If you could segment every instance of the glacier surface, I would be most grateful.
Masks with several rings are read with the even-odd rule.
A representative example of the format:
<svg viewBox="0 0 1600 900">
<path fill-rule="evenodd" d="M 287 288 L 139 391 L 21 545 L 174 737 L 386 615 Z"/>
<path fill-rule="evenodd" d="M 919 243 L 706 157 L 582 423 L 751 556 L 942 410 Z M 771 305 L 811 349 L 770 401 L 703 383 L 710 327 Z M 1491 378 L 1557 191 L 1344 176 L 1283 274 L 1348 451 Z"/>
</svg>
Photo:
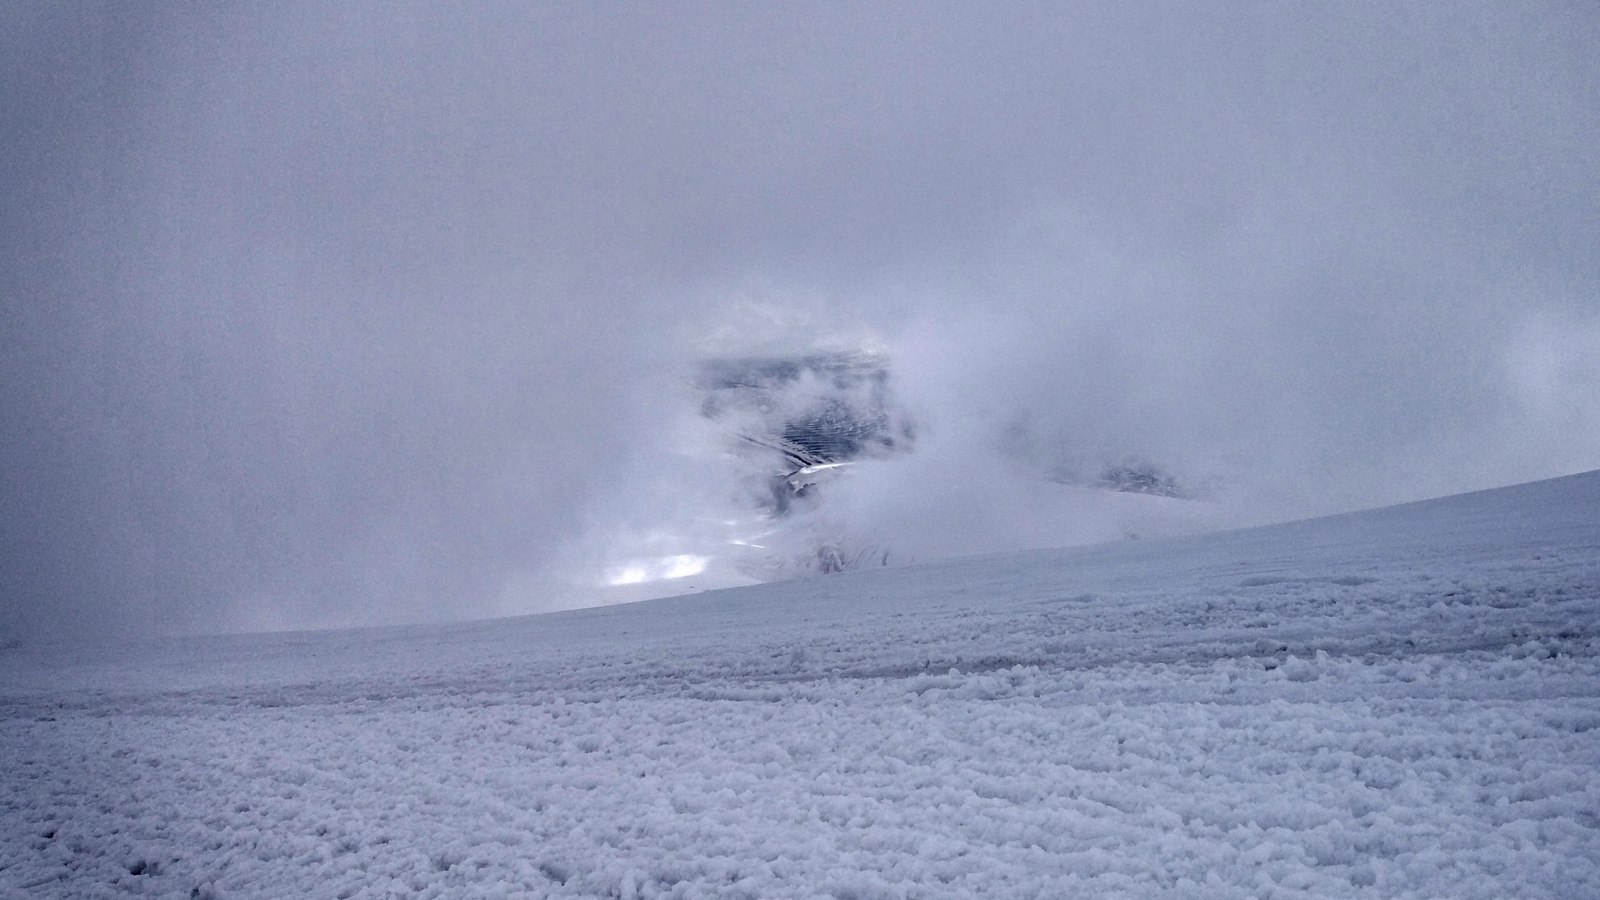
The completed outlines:
<svg viewBox="0 0 1600 900">
<path fill-rule="evenodd" d="M 17 645 L 0 650 L 0 886 L 5 896 L 348 897 L 1562 897 L 1600 895 L 1600 476 L 1600 472 L 1326 519 L 1219 534 L 977 558 L 808 579 L 621 606 L 447 626 L 171 639 L 119 646 Z"/>
</svg>

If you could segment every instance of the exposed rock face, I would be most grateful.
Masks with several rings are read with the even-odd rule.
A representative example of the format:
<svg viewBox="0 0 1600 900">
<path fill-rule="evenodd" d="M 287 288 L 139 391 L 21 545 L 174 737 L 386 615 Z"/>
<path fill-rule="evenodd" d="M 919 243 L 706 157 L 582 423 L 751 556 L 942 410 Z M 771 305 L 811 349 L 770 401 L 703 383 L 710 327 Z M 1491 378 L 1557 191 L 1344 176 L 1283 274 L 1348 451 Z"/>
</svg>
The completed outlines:
<svg viewBox="0 0 1600 900">
<path fill-rule="evenodd" d="M 791 497 L 807 495 L 816 484 L 852 461 L 885 457 L 911 448 L 914 433 L 892 398 L 887 358 L 873 351 L 811 352 L 788 357 L 748 357 L 708 360 L 702 364 L 695 383 L 704 394 L 700 413 L 730 432 L 739 455 L 760 465 L 771 482 L 772 513 L 788 513 Z"/>
</svg>

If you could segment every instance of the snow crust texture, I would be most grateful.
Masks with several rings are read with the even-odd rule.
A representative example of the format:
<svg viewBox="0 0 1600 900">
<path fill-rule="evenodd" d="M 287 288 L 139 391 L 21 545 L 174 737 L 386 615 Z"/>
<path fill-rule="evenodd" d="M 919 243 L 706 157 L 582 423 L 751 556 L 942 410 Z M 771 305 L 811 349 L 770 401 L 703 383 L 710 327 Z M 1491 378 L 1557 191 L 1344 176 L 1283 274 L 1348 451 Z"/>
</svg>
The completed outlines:
<svg viewBox="0 0 1600 900">
<path fill-rule="evenodd" d="M 1214 536 L 987 558 L 791 582 L 630 606 L 448 627 L 183 640 L 94 652 L 47 646 L 8 648 L 0 658 L 0 892 L 17 897 L 1038 897 L 1600 897 L 1600 474 L 1587 475 L 1350 516 Z"/>
</svg>

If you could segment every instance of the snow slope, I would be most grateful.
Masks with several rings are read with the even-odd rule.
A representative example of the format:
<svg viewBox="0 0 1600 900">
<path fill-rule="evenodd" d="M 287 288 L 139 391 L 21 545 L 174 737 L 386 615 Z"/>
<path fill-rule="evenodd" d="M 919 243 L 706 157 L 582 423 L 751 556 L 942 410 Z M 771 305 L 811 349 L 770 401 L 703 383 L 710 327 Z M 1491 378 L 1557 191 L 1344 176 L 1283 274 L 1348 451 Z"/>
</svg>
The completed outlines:
<svg viewBox="0 0 1600 900">
<path fill-rule="evenodd" d="M 633 605 L 446 627 L 189 639 L 93 650 L 27 645 L 0 653 L 0 889 L 14 896 L 439 897 L 1598 897 L 1600 880 L 1600 472 L 1353 515 L 1217 535 L 995 557 L 809 579 Z"/>
</svg>

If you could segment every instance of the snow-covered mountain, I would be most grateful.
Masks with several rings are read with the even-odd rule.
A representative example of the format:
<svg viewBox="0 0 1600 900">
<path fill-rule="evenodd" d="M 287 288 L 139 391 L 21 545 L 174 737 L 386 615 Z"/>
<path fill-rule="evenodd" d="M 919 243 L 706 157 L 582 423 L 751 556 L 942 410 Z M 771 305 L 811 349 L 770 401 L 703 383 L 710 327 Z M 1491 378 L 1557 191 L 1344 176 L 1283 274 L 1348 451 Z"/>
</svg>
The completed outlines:
<svg viewBox="0 0 1600 900">
<path fill-rule="evenodd" d="M 114 647 L 14 646 L 0 652 L 0 884 L 6 896 L 437 897 L 1600 897 L 1600 472 L 1374 511 L 1237 532 L 955 560 L 564 613 L 441 627 L 174 639 Z"/>
<path fill-rule="evenodd" d="M 1104 541 L 1110 538 L 1200 530 L 1217 512 L 1194 502 L 1197 492 L 1159 465 L 1132 453 L 1096 456 L 1013 435 L 995 434 L 992 449 L 963 462 L 937 457 L 931 465 L 917 396 L 907 397 L 890 353 L 869 338 L 757 345 L 743 352 L 710 354 L 697 361 L 682 393 L 658 412 L 664 425 L 645 452 L 644 476 L 626 481 L 616 492 L 628 500 L 620 521 L 578 552 L 573 568 L 595 581 L 594 557 L 601 558 L 598 581 L 609 592 L 585 601 L 589 605 L 912 562 L 977 552 Z M 921 541 L 919 525 L 896 519 L 893 508 L 924 498 L 952 518 L 963 514 L 942 500 L 963 495 L 1035 525 L 1029 534 L 986 533 L 957 541 Z M 972 428 L 972 423 L 942 423 L 947 431 Z"/>
</svg>

